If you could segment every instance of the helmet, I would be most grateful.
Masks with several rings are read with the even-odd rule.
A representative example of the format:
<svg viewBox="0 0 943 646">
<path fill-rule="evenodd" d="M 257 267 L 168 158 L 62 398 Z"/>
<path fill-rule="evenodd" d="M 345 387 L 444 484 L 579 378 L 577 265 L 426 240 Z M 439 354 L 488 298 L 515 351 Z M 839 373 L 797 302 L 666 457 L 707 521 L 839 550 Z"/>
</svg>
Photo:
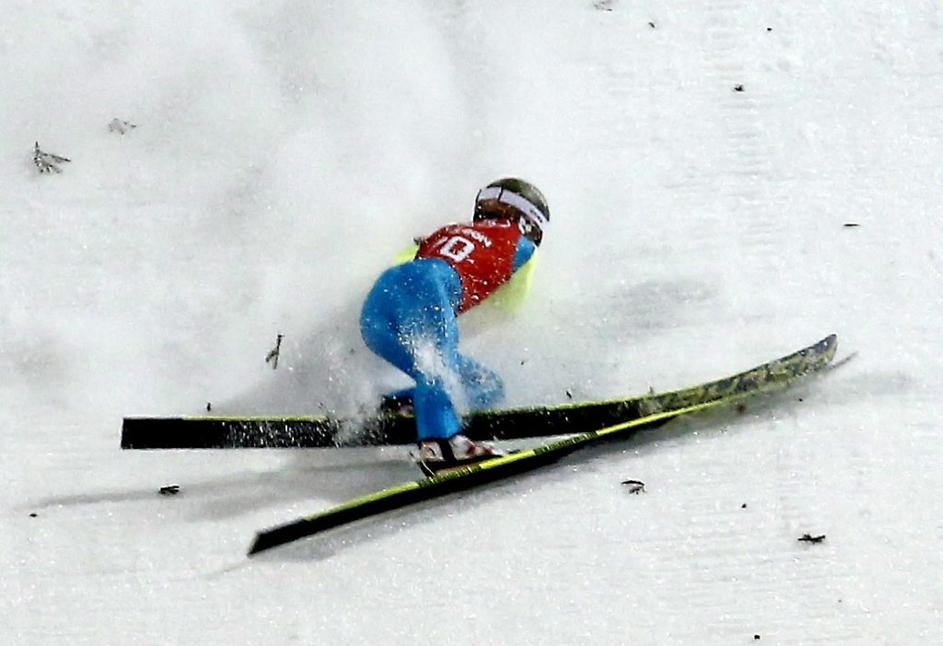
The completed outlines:
<svg viewBox="0 0 943 646">
<path fill-rule="evenodd" d="M 543 231 L 549 223 L 550 218 L 549 207 L 541 191 L 528 182 L 517 178 L 505 178 L 492 182 L 480 190 L 476 198 L 474 221 L 478 221 L 503 217 L 507 217 L 509 213 L 518 215 L 518 222 L 523 234 L 539 245 L 542 239 Z"/>
</svg>

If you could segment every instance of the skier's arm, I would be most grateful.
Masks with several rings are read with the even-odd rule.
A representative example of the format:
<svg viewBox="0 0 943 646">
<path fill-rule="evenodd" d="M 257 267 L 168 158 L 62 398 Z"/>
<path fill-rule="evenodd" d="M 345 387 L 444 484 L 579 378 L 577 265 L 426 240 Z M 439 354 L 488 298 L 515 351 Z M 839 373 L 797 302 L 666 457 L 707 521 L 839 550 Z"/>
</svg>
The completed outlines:
<svg viewBox="0 0 943 646">
<path fill-rule="evenodd" d="M 531 240 L 521 237 L 514 258 L 512 278 L 493 294 L 483 305 L 491 304 L 507 312 L 515 310 L 520 306 L 529 291 L 533 275 L 533 271 L 537 262 L 537 247 Z"/>
</svg>

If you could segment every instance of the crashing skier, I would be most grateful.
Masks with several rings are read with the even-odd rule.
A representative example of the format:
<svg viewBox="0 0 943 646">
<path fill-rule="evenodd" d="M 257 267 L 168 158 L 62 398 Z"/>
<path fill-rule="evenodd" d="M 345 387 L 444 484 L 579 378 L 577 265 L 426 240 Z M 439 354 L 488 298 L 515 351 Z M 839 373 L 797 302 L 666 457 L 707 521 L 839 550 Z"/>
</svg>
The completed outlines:
<svg viewBox="0 0 943 646">
<path fill-rule="evenodd" d="M 469 439 L 462 432 L 460 409 L 465 406 L 475 410 L 494 406 L 503 396 L 503 383 L 497 374 L 459 351 L 458 316 L 484 301 L 513 278 L 528 273 L 550 216 L 546 200 L 538 189 L 522 179 L 508 178 L 493 182 L 478 192 L 471 224 L 449 224 L 421 239 L 413 259 L 387 269 L 376 281 L 365 300 L 360 319 L 361 334 L 369 349 L 415 380 L 415 386 L 386 396 L 387 403 L 411 402 L 415 416 L 420 464 L 428 474 L 502 455 L 493 445 Z"/>
</svg>

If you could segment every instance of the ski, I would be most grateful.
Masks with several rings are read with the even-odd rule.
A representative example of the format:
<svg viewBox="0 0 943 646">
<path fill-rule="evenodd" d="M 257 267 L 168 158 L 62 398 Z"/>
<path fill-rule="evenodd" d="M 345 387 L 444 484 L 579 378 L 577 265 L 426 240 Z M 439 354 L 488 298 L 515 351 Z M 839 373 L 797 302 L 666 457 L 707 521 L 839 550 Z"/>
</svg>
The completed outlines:
<svg viewBox="0 0 943 646">
<path fill-rule="evenodd" d="M 837 338 L 833 334 L 817 343 L 790 355 L 716 382 L 697 402 L 693 396 L 676 398 L 673 405 L 666 399 L 663 410 L 654 410 L 636 418 L 574 435 L 533 448 L 464 467 L 428 478 L 402 483 L 349 501 L 333 508 L 278 526 L 257 533 L 248 553 L 252 555 L 353 522 L 432 499 L 508 478 L 555 462 L 581 448 L 608 439 L 623 439 L 640 430 L 655 428 L 677 417 L 734 403 L 760 393 L 787 386 L 799 377 L 822 370 L 832 361 L 837 347 Z"/>
<path fill-rule="evenodd" d="M 366 419 L 325 416 L 253 417 L 213 416 L 152 417 L 140 416 L 125 417 L 122 424 L 121 448 L 134 450 L 163 449 L 325 448 L 347 446 L 401 445 L 415 443 L 415 419 L 410 415 L 390 414 Z M 820 358 L 837 346 L 837 336 L 831 335 L 806 349 L 813 352 L 803 359 L 787 357 L 726 378 L 666 393 L 653 393 L 621 399 L 483 411 L 468 414 L 463 421 L 463 432 L 473 439 L 495 441 L 554 436 L 582 432 L 644 417 L 652 412 L 680 408 L 726 396 L 740 389 L 748 389 L 755 383 L 774 383 L 791 378 L 806 367 L 806 359 Z"/>
</svg>

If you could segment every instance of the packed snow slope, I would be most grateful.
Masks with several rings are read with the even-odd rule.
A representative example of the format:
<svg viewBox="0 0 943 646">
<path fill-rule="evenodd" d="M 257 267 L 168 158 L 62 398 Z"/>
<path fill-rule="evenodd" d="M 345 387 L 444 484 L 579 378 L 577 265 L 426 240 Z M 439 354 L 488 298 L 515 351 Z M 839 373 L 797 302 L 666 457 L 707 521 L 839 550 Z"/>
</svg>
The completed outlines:
<svg viewBox="0 0 943 646">
<path fill-rule="evenodd" d="M 940 420 L 943 283 L 939 189 L 943 181 L 943 12 L 937 2 L 569 1 L 250 2 L 246 1 L 79 3 L 7 3 L 0 33 L 0 502 L 0 641 L 11 644 L 705 644 L 924 644 L 943 642 L 943 524 Z M 464 349 L 503 373 L 511 404 L 559 402 L 681 387 L 750 367 L 836 332 L 848 365 L 765 405 L 673 424 L 636 440 L 581 453 L 541 473 L 361 525 L 248 560 L 243 556 L 254 531 L 418 475 L 403 449 L 122 453 L 117 444 L 124 414 L 237 413 L 357 412 L 403 379 L 364 349 L 356 328 L 358 306 L 372 280 L 415 235 L 469 216 L 477 188 L 506 174 L 526 177 L 545 190 L 553 213 L 528 303 L 512 316 L 481 307 L 464 321 Z M 71 161 L 42 176 L 32 162 L 33 143 Z M 278 370 L 264 363 L 278 333 L 284 335 Z M 647 492 L 630 496 L 619 482 L 644 480 Z M 167 483 L 181 486 L 177 497 L 156 494 Z M 818 544 L 796 541 L 804 533 L 827 536 Z"/>
</svg>

